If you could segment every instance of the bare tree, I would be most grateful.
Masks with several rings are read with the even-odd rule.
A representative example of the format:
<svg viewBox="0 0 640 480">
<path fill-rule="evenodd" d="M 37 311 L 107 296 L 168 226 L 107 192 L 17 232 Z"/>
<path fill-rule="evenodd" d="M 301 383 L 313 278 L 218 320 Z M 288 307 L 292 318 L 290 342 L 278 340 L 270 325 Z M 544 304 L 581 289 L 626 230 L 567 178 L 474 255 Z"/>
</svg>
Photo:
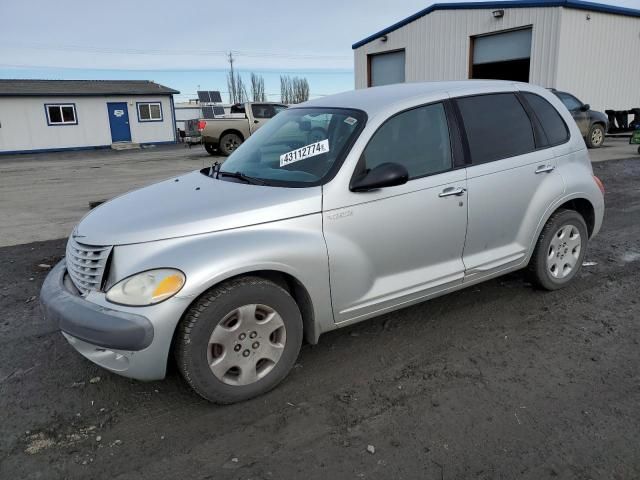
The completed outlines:
<svg viewBox="0 0 640 480">
<path fill-rule="evenodd" d="M 287 76 L 280 76 L 281 88 L 281 102 L 288 104 L 294 104 L 303 102 L 309 100 L 309 91 L 310 91 L 308 82 L 306 78 L 293 77 Z"/>
<path fill-rule="evenodd" d="M 309 86 L 308 82 L 306 78 L 302 78 L 294 77 L 293 82 L 293 103 L 301 103 L 307 101 L 309 98 Z"/>
<path fill-rule="evenodd" d="M 264 87 L 264 79 L 262 76 L 251 73 L 251 94 L 253 102 L 266 102 L 266 97 Z"/>
<path fill-rule="evenodd" d="M 280 75 L 281 102 L 286 104 L 290 104 L 292 95 L 291 86 L 291 80 L 289 76 L 284 76 Z"/>
</svg>

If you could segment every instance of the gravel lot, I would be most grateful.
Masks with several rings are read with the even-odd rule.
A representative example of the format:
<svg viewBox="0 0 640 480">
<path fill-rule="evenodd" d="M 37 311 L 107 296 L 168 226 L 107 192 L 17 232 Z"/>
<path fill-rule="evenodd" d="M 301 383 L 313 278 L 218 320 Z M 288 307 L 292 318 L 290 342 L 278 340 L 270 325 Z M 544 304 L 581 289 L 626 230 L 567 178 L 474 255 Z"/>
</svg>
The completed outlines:
<svg viewBox="0 0 640 480">
<path fill-rule="evenodd" d="M 112 151 L 104 150 L 62 152 L 50 154 L 39 154 L 0 156 L 0 247 L 65 237 L 69 235 L 73 227 L 83 215 L 89 211 L 91 202 L 109 199 L 126 192 L 170 177 L 200 168 L 224 157 L 212 157 L 200 146 L 189 147 L 171 145 L 139 150 Z"/>
<path fill-rule="evenodd" d="M 65 240 L 55 240 L 0 248 L 0 420 L 0 478 L 15 479 L 146 479 L 169 478 L 210 479 L 369 478 L 422 479 L 628 479 L 640 477 L 640 159 L 599 162 L 594 168 L 605 184 L 607 209 L 603 229 L 590 246 L 586 259 L 597 264 L 585 267 L 576 282 L 565 290 L 549 293 L 534 290 L 518 273 L 323 336 L 317 346 L 304 345 L 297 367 L 278 389 L 252 401 L 224 407 L 210 405 L 189 391 L 173 368 L 165 382 L 142 383 L 115 376 L 82 359 L 41 316 L 36 298 L 47 268 L 63 256 Z"/>
</svg>

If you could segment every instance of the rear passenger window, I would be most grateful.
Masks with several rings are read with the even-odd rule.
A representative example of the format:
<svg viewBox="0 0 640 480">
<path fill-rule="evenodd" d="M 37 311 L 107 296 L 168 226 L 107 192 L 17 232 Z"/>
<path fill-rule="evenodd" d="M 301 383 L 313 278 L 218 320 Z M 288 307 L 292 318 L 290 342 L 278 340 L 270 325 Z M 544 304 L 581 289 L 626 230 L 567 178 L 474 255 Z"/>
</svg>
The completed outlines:
<svg viewBox="0 0 640 480">
<path fill-rule="evenodd" d="M 391 162 L 402 164 L 408 170 L 410 179 L 428 175 L 448 170 L 452 167 L 452 157 L 447 120 L 443 104 L 439 103 L 413 109 L 396 115 L 388 120 L 377 131 L 369 142 L 363 153 L 362 167 L 369 171 L 382 163 Z"/>
<path fill-rule="evenodd" d="M 540 96 L 532 93 L 524 92 L 522 94 L 540 122 L 548 140 L 550 146 L 557 145 L 566 142 L 569 137 L 568 129 L 563 119 L 554 107 L 546 100 Z"/>
<path fill-rule="evenodd" d="M 254 118 L 267 119 L 271 118 L 276 115 L 272 105 L 262 104 L 252 104 L 251 107 Z"/>
<path fill-rule="evenodd" d="M 472 163 L 476 164 L 483 163 L 515 156 L 535 151 L 535 143 L 532 125 L 526 112 L 517 97 L 511 93 L 503 93 L 460 98 L 456 101 L 462 116 L 464 126 L 469 145 Z"/>
</svg>

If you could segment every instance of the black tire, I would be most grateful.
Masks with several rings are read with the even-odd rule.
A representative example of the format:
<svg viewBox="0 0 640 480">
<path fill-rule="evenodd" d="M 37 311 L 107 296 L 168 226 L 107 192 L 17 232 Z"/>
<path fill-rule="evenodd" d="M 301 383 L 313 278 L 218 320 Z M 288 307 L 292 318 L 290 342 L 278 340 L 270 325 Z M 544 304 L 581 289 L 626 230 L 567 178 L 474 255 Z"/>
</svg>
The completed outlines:
<svg viewBox="0 0 640 480">
<path fill-rule="evenodd" d="M 186 381 L 200 396 L 214 403 L 227 404 L 243 401 L 262 394 L 272 389 L 285 378 L 293 366 L 300 351 L 303 335 L 303 326 L 300 311 L 295 301 L 285 289 L 274 283 L 258 277 L 243 277 L 222 284 L 211 289 L 199 298 L 188 310 L 177 329 L 174 350 L 178 368 Z M 210 346 L 209 340 L 214 330 L 234 310 L 248 304 L 267 305 L 277 312 L 284 323 L 286 338 L 280 358 L 262 378 L 246 385 L 230 385 L 215 375 L 209 365 Z M 236 353 L 230 348 L 225 354 L 235 355 L 237 359 L 245 347 L 243 345 Z M 239 326 L 234 333 L 244 333 Z M 255 340 L 271 341 L 259 337 Z M 249 358 L 258 358 L 257 354 Z M 255 360 L 259 363 L 263 360 Z"/>
<path fill-rule="evenodd" d="M 220 139 L 218 147 L 220 153 L 224 156 L 228 156 L 243 143 L 242 137 L 236 133 L 231 132 L 229 133 L 225 133 Z"/>
<path fill-rule="evenodd" d="M 600 148 L 604 143 L 606 133 L 603 124 L 595 124 L 590 127 L 589 131 L 585 140 L 588 148 Z"/>
<path fill-rule="evenodd" d="M 556 290 L 564 287 L 572 281 L 581 269 L 588 242 L 588 230 L 582 215 L 573 210 L 559 210 L 552 215 L 545 225 L 538 239 L 535 249 L 528 266 L 529 278 L 537 287 L 548 290 Z M 555 278 L 548 264 L 548 260 L 552 261 L 563 262 L 564 256 L 568 254 L 566 247 L 557 249 L 563 256 L 558 258 L 557 254 L 552 256 L 552 241 L 564 226 L 572 226 L 578 231 L 581 242 L 580 247 L 575 264 L 567 274 L 561 278 Z"/>
<path fill-rule="evenodd" d="M 211 143 L 204 143 L 204 147 L 207 152 L 208 153 L 213 156 L 217 155 L 218 154 L 217 150 L 216 145 L 215 145 Z"/>
</svg>

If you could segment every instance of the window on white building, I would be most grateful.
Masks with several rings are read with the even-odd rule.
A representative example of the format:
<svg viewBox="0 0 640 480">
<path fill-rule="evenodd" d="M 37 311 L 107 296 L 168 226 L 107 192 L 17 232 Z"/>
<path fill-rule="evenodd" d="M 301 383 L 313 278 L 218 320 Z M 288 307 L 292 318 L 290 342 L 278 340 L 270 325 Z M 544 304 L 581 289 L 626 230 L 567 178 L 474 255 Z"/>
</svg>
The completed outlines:
<svg viewBox="0 0 640 480">
<path fill-rule="evenodd" d="M 146 102 L 137 104 L 138 116 L 138 120 L 142 122 L 151 121 L 163 121 L 161 103 L 159 102 Z"/>
<path fill-rule="evenodd" d="M 46 104 L 45 106 L 47 117 L 47 121 L 49 125 L 77 125 L 77 120 L 75 104 Z"/>
</svg>

